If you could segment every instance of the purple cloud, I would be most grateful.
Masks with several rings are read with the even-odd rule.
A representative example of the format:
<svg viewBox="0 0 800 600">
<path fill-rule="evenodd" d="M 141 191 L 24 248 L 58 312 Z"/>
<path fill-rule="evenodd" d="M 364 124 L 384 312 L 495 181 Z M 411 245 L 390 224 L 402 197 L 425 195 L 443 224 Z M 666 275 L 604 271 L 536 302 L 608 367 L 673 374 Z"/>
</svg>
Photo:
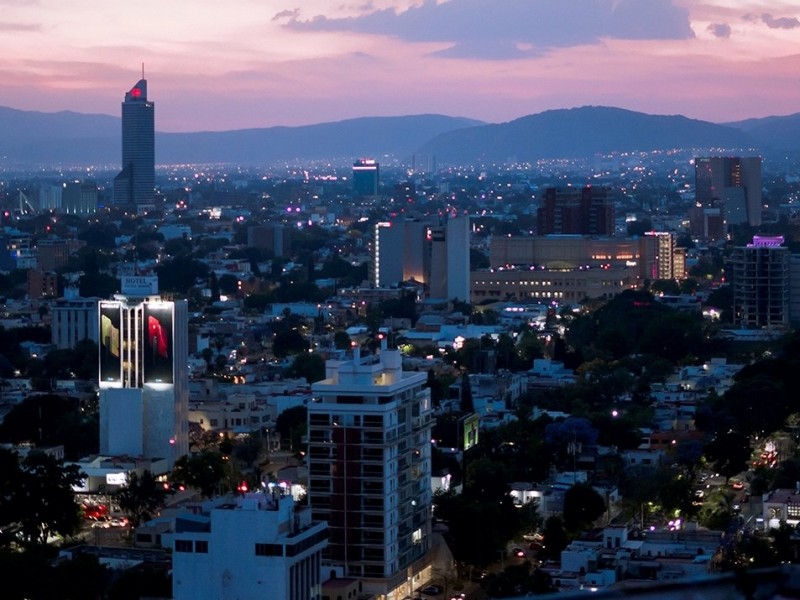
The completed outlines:
<svg viewBox="0 0 800 600">
<path fill-rule="evenodd" d="M 730 38 L 732 31 L 731 26 L 727 24 L 720 24 L 716 23 L 708 26 L 707 29 L 713 35 L 718 38 L 725 39 Z"/>
<path fill-rule="evenodd" d="M 284 19 L 294 20 L 298 18 L 300 12 L 299 8 L 295 8 L 291 10 L 287 9 L 283 10 L 277 13 L 273 16 L 272 21 Z"/>
<path fill-rule="evenodd" d="M 761 18 L 768 28 L 773 29 L 792 29 L 800 27 L 800 20 L 794 17 L 783 17 L 775 18 L 770 14 L 764 13 Z"/>
<path fill-rule="evenodd" d="M 347 31 L 391 36 L 413 42 L 434 42 L 450 44 L 449 48 L 439 54 L 447 56 L 492 59 L 514 58 L 533 55 L 554 48 L 595 43 L 603 38 L 630 39 L 684 39 L 693 37 L 687 10 L 673 5 L 672 0 L 539 0 L 494 0 L 489 8 L 485 0 L 453 0 L 439 4 L 434 0 L 424 0 L 422 4 L 399 13 L 393 9 L 375 10 L 357 17 L 335 19 L 319 15 L 306 20 L 292 19 L 286 26 L 298 29 L 324 31 Z"/>
</svg>

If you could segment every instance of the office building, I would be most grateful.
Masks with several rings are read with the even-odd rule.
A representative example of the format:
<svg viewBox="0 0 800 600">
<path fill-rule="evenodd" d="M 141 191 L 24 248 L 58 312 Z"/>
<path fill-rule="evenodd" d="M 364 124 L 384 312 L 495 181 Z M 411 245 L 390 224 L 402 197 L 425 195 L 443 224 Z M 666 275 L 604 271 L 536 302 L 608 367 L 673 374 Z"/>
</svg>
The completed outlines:
<svg viewBox="0 0 800 600">
<path fill-rule="evenodd" d="M 37 191 L 37 200 L 38 210 L 44 212 L 50 211 L 57 212 L 61 210 L 62 206 L 62 188 L 60 185 L 46 184 L 40 184 Z"/>
<path fill-rule="evenodd" d="M 98 191 L 96 182 L 92 181 L 72 181 L 63 184 L 63 188 L 61 202 L 61 211 L 67 214 L 83 215 L 94 214 L 97 210 Z"/>
<path fill-rule="evenodd" d="M 55 271 L 59 270 L 67 265 L 71 252 L 77 249 L 75 244 L 68 240 L 55 238 L 57 239 L 41 239 L 37 241 L 36 248 L 39 268 L 49 271 Z"/>
<path fill-rule="evenodd" d="M 676 235 L 671 232 L 660 232 L 652 231 L 644 234 L 656 239 L 656 261 L 655 268 L 651 275 L 651 279 L 666 280 L 682 280 L 686 278 L 685 273 L 685 248 L 676 248 Z"/>
<path fill-rule="evenodd" d="M 100 454 L 165 459 L 170 470 L 176 459 L 188 452 L 188 309 L 186 300 L 164 301 L 158 295 L 156 277 L 122 277 L 122 293 L 110 301 L 99 301 L 100 358 L 99 365 L 100 408 Z"/>
<path fill-rule="evenodd" d="M 379 287 L 392 286 L 404 281 L 414 280 L 428 286 L 428 295 L 435 299 L 468 301 L 470 288 L 469 269 L 470 242 L 469 217 L 465 215 L 457 216 L 450 215 L 443 217 L 385 221 L 376 223 L 373 233 L 369 278 L 372 286 Z"/>
<path fill-rule="evenodd" d="M 285 600 L 321 600 L 321 555 L 327 539 L 326 524 L 311 522 L 311 510 L 295 504 L 291 496 L 279 493 L 280 488 L 273 487 L 262 492 L 248 492 L 234 499 L 222 498 L 204 514 L 192 516 L 191 520 L 177 520 L 173 539 L 172 568 L 173 600 L 216 600 L 226 598 Z"/>
<path fill-rule="evenodd" d="M 436 299 L 457 300 L 468 302 L 470 297 L 470 271 L 469 216 L 448 216 L 442 224 L 431 228 L 429 232 L 430 244 L 430 257 L 429 296 Z"/>
<path fill-rule="evenodd" d="M 614 208 L 612 192 L 608 187 L 588 186 L 581 188 L 547 188 L 541 198 L 537 214 L 538 221 L 537 226 L 539 235 L 562 234 L 572 234 L 606 236 L 614 236 Z"/>
<path fill-rule="evenodd" d="M 323 570 L 334 569 L 341 577 L 362 579 L 365 591 L 389 600 L 412 595 L 412 587 L 430 578 L 429 554 L 431 531 L 431 401 L 425 372 L 403 372 L 400 350 L 387 350 L 385 340 L 379 355 L 362 358 L 356 346 L 352 360 L 326 362 L 326 379 L 312 385 L 312 402 L 308 405 L 309 465 L 309 501 L 315 521 L 326 521 L 329 526 L 329 544 L 323 554 Z"/>
<path fill-rule="evenodd" d="M 288 256 L 291 251 L 291 229 L 280 224 L 269 224 L 265 225 L 250 226 L 247 230 L 247 246 L 261 248 L 266 250 L 272 252 L 273 256 L 278 258 Z"/>
<path fill-rule="evenodd" d="M 471 302 L 477 304 L 487 300 L 502 301 L 530 301 L 544 303 L 554 302 L 576 304 L 588 299 L 609 299 L 627 289 L 636 289 L 642 285 L 637 266 L 624 266 L 557 268 L 514 268 L 499 270 L 485 270 L 471 272 Z"/>
<path fill-rule="evenodd" d="M 595 237 L 576 235 L 549 235 L 547 236 L 493 236 L 490 247 L 490 267 L 496 270 L 510 267 L 523 268 L 535 267 L 555 270 L 560 269 L 570 270 L 585 267 L 597 268 L 607 265 L 612 268 L 633 266 L 641 279 L 654 279 L 658 261 L 656 239 L 650 235 L 636 238 L 621 238 Z"/>
<path fill-rule="evenodd" d="M 39 268 L 32 268 L 27 271 L 27 297 L 30 299 L 53 298 L 57 297 L 58 281 L 58 277 L 56 273 L 51 271 L 45 271 Z"/>
<path fill-rule="evenodd" d="M 732 272 L 734 324 L 744 329 L 783 328 L 788 327 L 790 316 L 790 256 L 788 248 L 783 246 L 784 238 L 780 236 L 755 236 L 748 246 L 734 248 L 731 258 Z"/>
<path fill-rule="evenodd" d="M 52 343 L 59 349 L 73 349 L 78 342 L 87 339 L 99 344 L 99 329 L 98 302 L 96 298 L 79 298 L 76 288 L 66 288 L 63 297 L 54 301 L 51 306 L 52 323 L 51 327 Z"/>
<path fill-rule="evenodd" d="M 720 208 L 726 225 L 746 224 L 753 226 L 761 226 L 762 194 L 761 157 L 697 157 L 695 161 L 695 184 L 697 205 L 701 208 Z M 699 229 L 698 225 L 692 229 Z"/>
<path fill-rule="evenodd" d="M 386 287 L 396 285 L 404 281 L 404 260 L 405 250 L 404 239 L 406 227 L 404 221 L 398 220 L 394 222 L 384 221 L 376 223 L 374 227 L 374 234 L 369 273 L 370 284 L 376 287 Z M 417 242 L 422 243 L 422 237 Z"/>
<path fill-rule="evenodd" d="M 353 195 L 355 198 L 362 197 L 374 197 L 378 195 L 379 181 L 379 165 L 376 160 L 372 159 L 362 158 L 354 162 L 352 173 L 353 189 Z"/>
<path fill-rule="evenodd" d="M 114 204 L 135 207 L 138 212 L 146 212 L 154 207 L 155 166 L 154 103 L 147 99 L 147 82 L 144 77 L 126 93 L 122 106 L 122 169 L 114 180 Z"/>
</svg>

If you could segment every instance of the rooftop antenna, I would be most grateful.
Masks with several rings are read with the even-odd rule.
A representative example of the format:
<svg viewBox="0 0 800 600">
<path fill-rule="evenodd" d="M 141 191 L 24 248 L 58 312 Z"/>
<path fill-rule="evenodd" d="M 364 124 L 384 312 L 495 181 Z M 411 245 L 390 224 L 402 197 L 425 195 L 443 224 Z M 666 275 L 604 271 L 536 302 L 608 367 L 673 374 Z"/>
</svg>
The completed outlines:
<svg viewBox="0 0 800 600">
<path fill-rule="evenodd" d="M 144 67 L 144 62 L 142 62 L 142 77 L 140 78 L 144 79 L 145 78 Z"/>
</svg>

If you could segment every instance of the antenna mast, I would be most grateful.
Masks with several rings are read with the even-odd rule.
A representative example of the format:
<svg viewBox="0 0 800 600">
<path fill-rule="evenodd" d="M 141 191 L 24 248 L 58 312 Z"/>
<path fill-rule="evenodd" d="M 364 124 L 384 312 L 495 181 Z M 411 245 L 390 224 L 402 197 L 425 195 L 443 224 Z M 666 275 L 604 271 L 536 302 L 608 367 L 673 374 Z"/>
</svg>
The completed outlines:
<svg viewBox="0 0 800 600">
<path fill-rule="evenodd" d="M 144 79 L 145 78 L 144 67 L 144 63 L 143 61 L 141 65 L 142 67 L 142 77 L 140 78 Z"/>
</svg>

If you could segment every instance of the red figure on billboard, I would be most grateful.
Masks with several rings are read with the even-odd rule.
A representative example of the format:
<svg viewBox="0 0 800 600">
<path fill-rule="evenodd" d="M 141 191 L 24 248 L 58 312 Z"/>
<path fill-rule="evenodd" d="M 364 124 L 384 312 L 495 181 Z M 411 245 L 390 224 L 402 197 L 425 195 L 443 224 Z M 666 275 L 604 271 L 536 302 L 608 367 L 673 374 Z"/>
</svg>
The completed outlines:
<svg viewBox="0 0 800 600">
<path fill-rule="evenodd" d="M 154 316 L 148 316 L 148 341 L 154 352 L 164 358 L 168 358 L 167 339 L 160 322 Z"/>
</svg>

